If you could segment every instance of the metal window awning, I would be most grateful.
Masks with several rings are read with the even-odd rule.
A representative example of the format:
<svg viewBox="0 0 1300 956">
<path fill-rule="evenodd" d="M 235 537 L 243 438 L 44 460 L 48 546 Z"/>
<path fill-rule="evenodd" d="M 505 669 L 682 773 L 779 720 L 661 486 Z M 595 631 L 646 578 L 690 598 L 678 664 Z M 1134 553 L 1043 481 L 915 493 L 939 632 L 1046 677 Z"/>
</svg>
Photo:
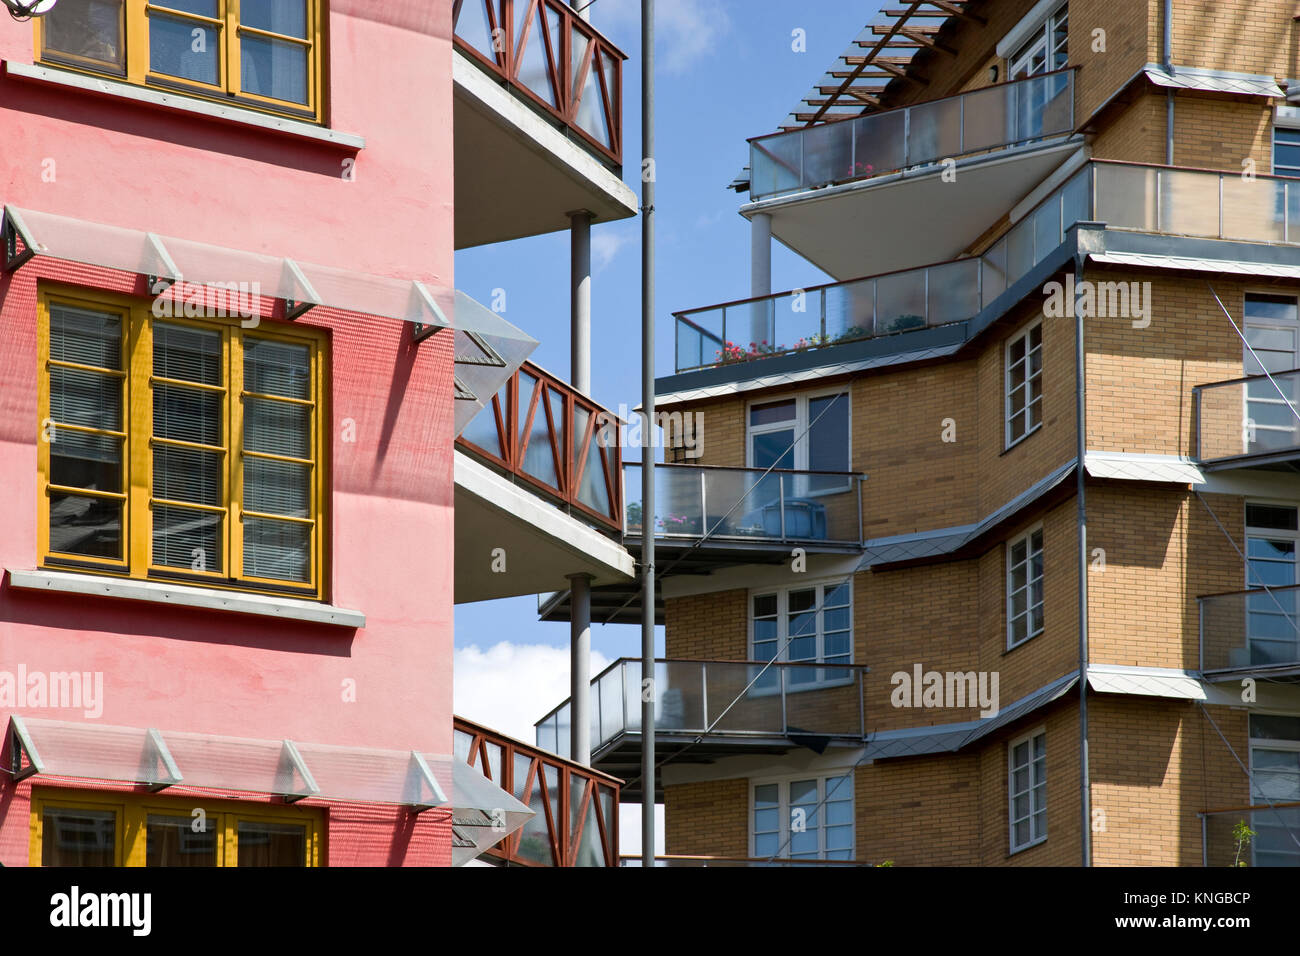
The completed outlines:
<svg viewBox="0 0 1300 956">
<path fill-rule="evenodd" d="M 1178 65 L 1167 67 L 1157 63 L 1147 63 L 1142 71 L 1154 85 L 1166 88 L 1267 97 L 1281 99 L 1286 95 L 1272 76 Z"/>
<path fill-rule="evenodd" d="M 288 739 L 265 740 L 12 716 L 9 722 L 6 744 L 7 767 L 14 781 L 43 776 L 136 784 L 155 792 L 178 786 L 278 797 L 290 804 L 308 798 L 352 803 L 399 805 L 417 814 L 431 809 L 449 809 L 453 828 L 452 865 L 462 865 L 522 827 L 535 813 L 455 756 L 307 743 Z"/>
<path fill-rule="evenodd" d="M 4 271 L 14 272 L 37 255 L 146 276 L 152 294 L 182 304 L 195 295 L 206 297 L 236 295 L 242 304 L 260 297 L 284 301 L 284 317 L 293 321 L 317 306 L 410 322 L 417 343 L 443 328 L 455 330 L 455 430 L 457 436 L 538 345 L 537 341 L 460 291 L 414 280 L 382 276 L 89 221 L 6 205 L 0 223 Z"/>
</svg>

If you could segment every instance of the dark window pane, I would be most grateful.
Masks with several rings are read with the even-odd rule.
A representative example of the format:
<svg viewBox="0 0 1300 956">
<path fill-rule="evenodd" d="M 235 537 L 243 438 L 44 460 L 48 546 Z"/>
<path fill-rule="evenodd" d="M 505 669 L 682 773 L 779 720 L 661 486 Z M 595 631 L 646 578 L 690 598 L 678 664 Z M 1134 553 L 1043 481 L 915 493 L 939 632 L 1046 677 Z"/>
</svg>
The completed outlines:
<svg viewBox="0 0 1300 956">
<path fill-rule="evenodd" d="M 156 376 L 178 380 L 217 386 L 223 383 L 221 337 L 219 332 L 158 323 L 153 325 L 153 371 Z"/>
<path fill-rule="evenodd" d="M 123 0 L 62 0 L 42 21 L 44 41 L 43 54 L 83 61 L 120 73 L 125 73 L 123 33 Z"/>
<path fill-rule="evenodd" d="M 114 559 L 122 559 L 122 502 L 115 500 L 54 493 L 50 495 L 49 518 L 49 545 L 50 551 L 65 554 Z"/>
<path fill-rule="evenodd" d="M 264 519 L 248 519 L 244 520 L 244 575 L 279 580 L 305 582 L 310 581 L 310 527 L 302 524 Z"/>
<path fill-rule="evenodd" d="M 1271 294 L 1246 294 L 1245 299 L 1245 316 L 1248 320 L 1253 319 L 1281 319 L 1291 321 L 1295 321 L 1297 317 L 1297 300 L 1295 296 L 1290 296 Z"/>
<path fill-rule="evenodd" d="M 240 0 L 240 24 L 269 32 L 306 39 L 307 8 L 304 0 Z"/>
<path fill-rule="evenodd" d="M 121 319 L 117 314 L 96 312 L 62 305 L 50 305 L 50 358 L 54 360 L 114 370 L 122 370 Z"/>
<path fill-rule="evenodd" d="M 796 416 L 796 403 L 794 399 L 763 404 L 753 406 L 750 411 L 750 424 L 755 426 L 793 420 Z"/>
<path fill-rule="evenodd" d="M 241 821 L 238 825 L 238 866 L 283 867 L 306 867 L 306 827 L 300 825 Z"/>
<path fill-rule="evenodd" d="M 198 821 L 192 818 L 149 814 L 147 820 L 147 834 L 146 867 L 213 867 L 217 865 L 217 839 L 215 818 L 203 821 L 205 829 L 195 832 L 194 827 Z"/>
<path fill-rule="evenodd" d="M 1297 509 L 1293 507 L 1246 504 L 1246 524 L 1250 527 L 1283 530 L 1297 530 Z"/>
<path fill-rule="evenodd" d="M 50 444 L 50 482 L 58 486 L 115 493 L 123 493 L 122 470 L 122 439 L 56 428 L 51 431 L 53 440 Z"/>
<path fill-rule="evenodd" d="M 846 392 L 839 395 L 811 399 L 809 403 L 809 421 L 811 425 L 809 435 L 809 469 L 815 471 L 848 471 L 850 467 L 849 460 L 849 399 Z"/>
<path fill-rule="evenodd" d="M 1254 738 L 1296 741 L 1300 742 L 1300 717 L 1295 717 L 1259 714 L 1250 716 L 1250 736 Z"/>
<path fill-rule="evenodd" d="M 244 361 L 245 389 L 250 392 L 302 399 L 310 399 L 310 379 L 309 348 L 302 346 L 249 338 L 245 340 Z"/>
<path fill-rule="evenodd" d="M 153 437 L 223 447 L 222 410 L 224 398 L 222 393 L 158 383 L 153 386 Z"/>
<path fill-rule="evenodd" d="M 153 510 L 152 542 L 153 546 L 152 560 L 155 565 L 199 572 L 222 572 L 222 541 L 224 517 L 219 513 L 161 505 L 154 505 Z"/>
<path fill-rule="evenodd" d="M 795 468 L 793 445 L 795 433 L 790 429 L 756 435 L 752 436 L 752 466 L 758 468 L 774 467 L 785 469 Z"/>
<path fill-rule="evenodd" d="M 116 825 L 116 814 L 112 811 L 47 808 L 43 813 L 42 867 L 111 867 L 115 865 Z"/>
</svg>

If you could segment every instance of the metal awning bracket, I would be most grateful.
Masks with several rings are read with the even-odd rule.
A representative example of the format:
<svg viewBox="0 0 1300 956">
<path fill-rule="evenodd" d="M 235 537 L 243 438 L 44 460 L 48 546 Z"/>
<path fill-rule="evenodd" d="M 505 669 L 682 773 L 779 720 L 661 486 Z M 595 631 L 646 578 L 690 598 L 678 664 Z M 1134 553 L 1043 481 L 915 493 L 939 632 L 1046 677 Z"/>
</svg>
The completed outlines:
<svg viewBox="0 0 1300 956">
<path fill-rule="evenodd" d="M 3 219 L 0 223 L 0 239 L 3 243 L 4 255 L 4 271 L 9 272 L 15 271 L 36 255 L 39 248 L 18 211 L 12 207 L 4 206 Z M 18 240 L 21 236 L 24 247 L 20 253 L 18 249 Z"/>
<path fill-rule="evenodd" d="M 279 794 L 286 803 L 293 803 L 306 798 L 320 795 L 320 790 L 294 742 L 286 738 L 282 742 L 282 749 L 279 772 L 279 779 L 288 785 L 281 788 Z M 303 782 L 301 788 L 293 789 L 294 774 Z"/>
<path fill-rule="evenodd" d="M 155 793 L 182 782 L 183 778 L 160 732 L 154 728 L 147 730 L 147 739 L 145 756 L 149 777 L 147 781 L 149 792 Z M 163 780 L 152 779 L 158 767 L 160 763 L 166 775 Z"/>
<path fill-rule="evenodd" d="M 422 305 L 439 321 L 429 324 L 418 322 L 412 323 L 412 340 L 414 344 L 418 344 L 433 335 L 441 328 L 449 328 L 452 324 L 425 285 L 419 280 L 413 280 L 413 286 Z"/>
<path fill-rule="evenodd" d="M 161 238 L 156 233 L 148 232 L 146 236 L 154 253 L 162 267 L 158 273 L 149 273 L 147 277 L 150 293 L 157 296 L 181 280 L 181 273 L 170 256 Z"/>
<path fill-rule="evenodd" d="M 418 814 L 430 809 L 447 805 L 449 801 L 422 755 L 416 751 L 412 751 L 408 786 L 414 799 L 407 806 L 412 813 Z M 422 799 L 427 788 L 432 802 Z"/>
<path fill-rule="evenodd" d="M 10 771 L 13 782 L 16 783 L 28 777 L 44 772 L 45 766 L 21 717 L 17 715 L 11 715 L 9 732 L 10 758 Z M 23 766 L 24 755 L 27 760 L 27 765 Z"/>
<path fill-rule="evenodd" d="M 294 282 L 302 292 L 302 298 L 285 298 L 285 318 L 290 321 L 294 321 L 316 306 L 320 304 L 320 297 L 304 273 L 293 259 L 285 258 L 283 262 L 285 267 L 290 273 Z"/>
</svg>

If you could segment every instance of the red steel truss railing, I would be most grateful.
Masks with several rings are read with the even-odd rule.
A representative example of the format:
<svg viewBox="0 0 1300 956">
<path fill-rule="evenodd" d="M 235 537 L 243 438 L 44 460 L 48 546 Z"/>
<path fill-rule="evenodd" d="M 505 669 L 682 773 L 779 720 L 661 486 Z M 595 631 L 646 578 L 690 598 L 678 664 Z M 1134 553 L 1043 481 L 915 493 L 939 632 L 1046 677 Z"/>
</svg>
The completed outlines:
<svg viewBox="0 0 1300 956">
<path fill-rule="evenodd" d="M 627 56 L 583 20 L 570 6 L 558 0 L 454 0 L 454 45 L 565 125 L 604 157 L 621 165 L 622 141 L 622 63 Z"/>
<path fill-rule="evenodd" d="M 623 494 L 621 478 L 621 420 L 562 381 L 527 361 L 483 410 L 471 421 L 457 441 L 458 445 L 613 534 L 621 535 L 623 527 Z"/>
<path fill-rule="evenodd" d="M 530 807 L 537 814 L 521 829 L 485 852 L 485 856 L 508 863 L 529 866 L 618 866 L 618 811 L 621 780 L 561 758 L 499 734 L 463 718 L 454 717 L 455 752 L 502 789 Z"/>
</svg>

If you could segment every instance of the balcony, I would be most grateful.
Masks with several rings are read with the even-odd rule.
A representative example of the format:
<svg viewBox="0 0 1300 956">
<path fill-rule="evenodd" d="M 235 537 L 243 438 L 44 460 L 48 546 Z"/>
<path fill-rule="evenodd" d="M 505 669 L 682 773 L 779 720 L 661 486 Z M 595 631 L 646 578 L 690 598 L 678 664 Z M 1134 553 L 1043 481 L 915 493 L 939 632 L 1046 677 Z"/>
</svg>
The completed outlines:
<svg viewBox="0 0 1300 956">
<path fill-rule="evenodd" d="M 1198 813 L 1202 827 L 1202 865 L 1208 867 L 1300 867 L 1300 850 L 1295 841 L 1295 835 L 1300 835 L 1300 802 L 1288 802 L 1262 803 L 1230 809 L 1215 810 Z M 1254 832 L 1248 841 L 1239 838 L 1242 825 Z"/>
<path fill-rule="evenodd" d="M 710 762 L 733 754 L 783 754 L 803 744 L 861 744 L 865 734 L 863 676 L 868 668 L 859 665 L 780 662 L 677 660 L 657 660 L 654 678 L 656 755 L 678 754 L 678 762 Z M 593 680 L 591 698 L 591 735 L 594 767 L 631 782 L 623 788 L 623 799 L 638 800 L 641 742 L 641 661 L 620 658 Z M 567 700 L 536 724 L 538 746 L 565 756 L 569 751 L 570 704 Z"/>
<path fill-rule="evenodd" d="M 990 153 L 1074 132 L 1074 70 L 1069 69 L 1003 83 L 911 106 L 752 139 L 750 197 L 754 200 L 880 176 L 910 168 L 982 153 Z"/>
<path fill-rule="evenodd" d="M 485 852 L 483 859 L 507 865 L 576 867 L 580 866 L 618 866 L 618 812 L 620 780 L 567 761 L 457 716 L 454 720 L 454 751 L 456 756 L 535 812 L 519 832 L 512 834 Z"/>
<path fill-rule="evenodd" d="M 636 215 L 636 195 L 621 181 L 623 53 L 561 0 L 458 0 L 454 8 L 453 56 L 456 195 L 456 245 L 458 249 L 567 228 L 569 212 L 586 209 L 602 222 Z"/>
<path fill-rule="evenodd" d="M 693 561 L 750 563 L 765 552 L 776 552 L 787 559 L 792 545 L 822 551 L 852 552 L 862 545 L 862 509 L 861 486 L 866 476 L 852 472 L 807 471 L 670 464 L 658 464 L 655 469 L 655 515 L 653 525 L 657 553 L 693 552 Z M 626 490 L 625 535 L 639 543 L 644 534 L 641 462 L 624 465 L 624 483 Z"/>
<path fill-rule="evenodd" d="M 1265 176 L 1243 181 L 1241 174 L 1096 160 L 1086 164 L 1019 217 L 1009 231 L 981 255 L 675 313 L 675 366 L 678 373 L 775 358 L 972 321 L 1058 248 L 1075 222 L 1098 221 L 1109 230 L 1276 245 L 1300 244 L 1300 180 Z M 1270 397 L 1262 394 L 1256 423 L 1266 431 L 1286 409 L 1274 388 L 1275 407 L 1263 407 Z M 1233 408 L 1229 391 L 1214 395 L 1206 413 L 1217 421 L 1222 408 Z M 1228 438 L 1207 438 L 1205 458 L 1215 457 Z M 1248 380 L 1235 380 L 1201 388 L 1236 386 Z M 899 339 L 896 351 L 907 350 L 906 340 Z M 1251 385 L 1251 399 L 1262 388 Z M 1265 439 L 1282 441 L 1279 433 Z"/>
<path fill-rule="evenodd" d="M 1300 369 L 1197 386 L 1193 390 L 1197 414 L 1196 458 L 1208 471 L 1235 468 L 1292 471 L 1291 463 L 1300 457 Z"/>
<path fill-rule="evenodd" d="M 1246 675 L 1285 677 L 1300 674 L 1300 587 L 1260 588 L 1198 597 L 1200 622 L 1200 669 L 1208 679 L 1233 679 Z"/>
<path fill-rule="evenodd" d="M 623 515 L 620 431 L 617 417 L 532 363 L 525 362 L 466 427 L 456 441 L 456 603 L 546 592 L 569 586 L 565 575 L 586 572 L 599 584 L 631 580 L 634 562 L 621 545 Z M 494 548 L 503 549 L 509 573 L 489 573 Z"/>
</svg>

